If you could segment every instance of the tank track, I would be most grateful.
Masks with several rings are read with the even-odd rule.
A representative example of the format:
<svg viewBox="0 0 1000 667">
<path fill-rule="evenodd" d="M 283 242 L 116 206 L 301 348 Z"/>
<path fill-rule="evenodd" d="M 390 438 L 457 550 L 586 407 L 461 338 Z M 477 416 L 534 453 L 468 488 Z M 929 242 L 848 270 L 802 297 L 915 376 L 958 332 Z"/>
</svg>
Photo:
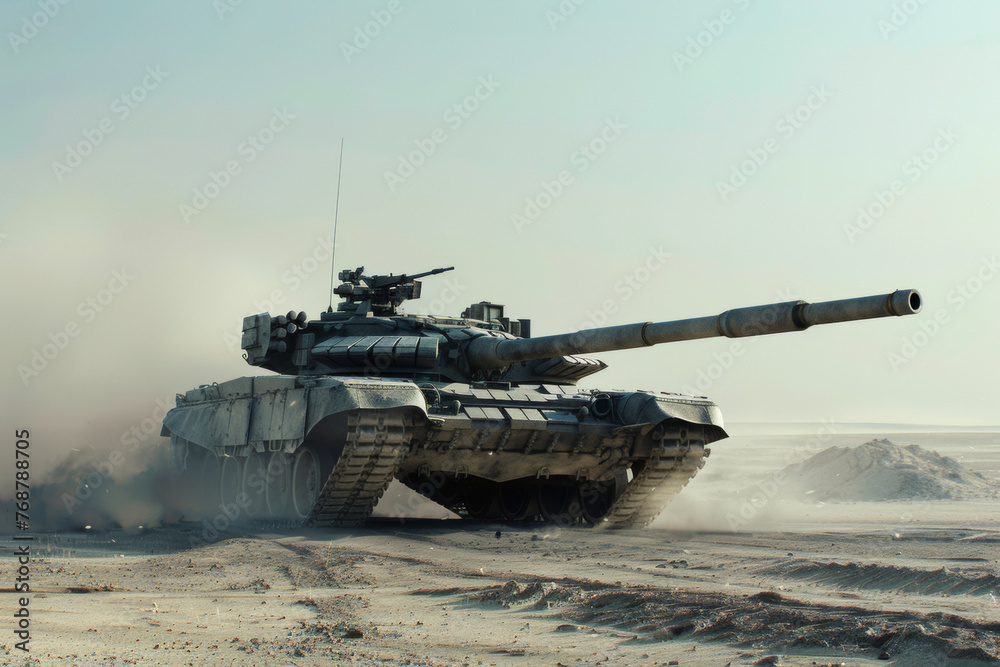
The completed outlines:
<svg viewBox="0 0 1000 667">
<path fill-rule="evenodd" d="M 701 440 L 690 439 L 683 432 L 680 437 L 661 439 L 654 450 L 653 455 L 639 471 L 596 526 L 600 528 L 615 528 L 644 527 L 661 513 L 669 502 L 695 475 L 703 466 L 710 451 Z"/>
<path fill-rule="evenodd" d="M 317 527 L 343 526 L 348 527 L 360 526 L 371 513 L 395 475 L 407 451 L 410 438 L 404 414 L 398 411 L 384 410 L 365 410 L 349 414 L 346 441 L 342 452 L 305 521 L 305 525 Z"/>
</svg>

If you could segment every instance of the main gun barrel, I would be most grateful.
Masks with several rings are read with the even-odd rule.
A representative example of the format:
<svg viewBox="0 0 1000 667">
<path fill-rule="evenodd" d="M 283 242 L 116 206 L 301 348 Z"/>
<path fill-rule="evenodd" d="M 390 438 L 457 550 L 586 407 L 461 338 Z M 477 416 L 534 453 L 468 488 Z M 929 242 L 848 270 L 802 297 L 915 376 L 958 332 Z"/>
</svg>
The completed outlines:
<svg viewBox="0 0 1000 667">
<path fill-rule="evenodd" d="M 663 343 L 721 336 L 733 338 L 802 330 L 814 325 L 884 317 L 910 315 L 919 312 L 922 303 L 917 290 L 898 290 L 893 293 L 810 304 L 803 301 L 796 301 L 728 310 L 717 316 L 653 323 L 641 323 L 593 329 L 528 339 L 506 339 L 485 335 L 472 339 L 466 351 L 466 358 L 473 369 L 500 368 L 513 362 L 641 347 Z"/>
</svg>

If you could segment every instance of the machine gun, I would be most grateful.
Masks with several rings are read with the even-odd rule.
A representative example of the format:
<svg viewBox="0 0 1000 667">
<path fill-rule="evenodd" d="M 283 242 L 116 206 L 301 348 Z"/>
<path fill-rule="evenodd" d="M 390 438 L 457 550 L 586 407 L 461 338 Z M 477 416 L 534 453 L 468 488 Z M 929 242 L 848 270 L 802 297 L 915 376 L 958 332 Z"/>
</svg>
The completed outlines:
<svg viewBox="0 0 1000 667">
<path fill-rule="evenodd" d="M 412 275 L 407 274 L 380 276 L 363 276 L 364 266 L 352 270 L 344 270 L 340 272 L 339 279 L 344 282 L 335 289 L 335 293 L 346 300 L 338 304 L 338 311 L 353 312 L 362 315 L 369 312 L 377 316 L 394 315 L 398 307 L 406 300 L 420 298 L 421 284 L 418 279 L 452 270 L 454 267 L 440 268 Z"/>
</svg>

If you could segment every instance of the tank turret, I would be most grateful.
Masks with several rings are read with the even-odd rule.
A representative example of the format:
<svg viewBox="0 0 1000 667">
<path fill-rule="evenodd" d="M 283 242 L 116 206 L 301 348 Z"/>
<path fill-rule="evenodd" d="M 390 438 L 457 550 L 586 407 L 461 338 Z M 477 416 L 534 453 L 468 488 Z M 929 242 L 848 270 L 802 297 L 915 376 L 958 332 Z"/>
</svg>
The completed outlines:
<svg viewBox="0 0 1000 667">
<path fill-rule="evenodd" d="M 443 379 L 466 382 L 478 380 L 571 384 L 606 367 L 604 363 L 581 355 L 717 336 L 740 337 L 800 331 L 814 325 L 917 313 L 920 308 L 920 296 L 915 290 L 900 290 L 889 294 L 811 304 L 798 301 L 729 310 L 717 316 L 654 323 L 650 322 L 599 328 L 530 339 L 530 321 L 504 317 L 504 306 L 487 302 L 472 305 L 459 317 L 406 316 L 396 312 L 405 300 L 420 298 L 420 278 L 449 271 L 453 266 L 413 275 L 365 276 L 362 268 L 340 272 L 343 283 L 334 290 L 344 299 L 337 311 L 324 313 L 320 320 L 308 321 L 304 313 L 273 317 L 266 313 L 248 317 L 244 322 L 244 346 L 248 363 L 291 375 L 382 375 L 434 381 Z"/>
<path fill-rule="evenodd" d="M 799 331 L 814 325 L 918 313 L 921 296 L 912 289 L 868 297 L 811 304 L 801 301 L 730 310 L 717 316 L 610 327 L 532 338 L 530 320 L 506 317 L 503 305 L 482 300 L 455 317 L 404 314 L 402 304 L 421 295 L 420 278 L 449 271 L 451 267 L 410 275 L 366 276 L 363 267 L 341 272 L 336 292 L 344 301 L 312 321 L 302 312 L 273 316 L 266 312 L 244 318 L 242 344 L 248 364 L 279 373 L 205 385 L 178 395 L 177 404 L 163 419 L 163 435 L 170 437 L 175 465 L 204 516 L 224 512 L 234 518 L 292 518 L 313 526 L 356 525 L 364 521 L 394 478 L 463 517 L 484 520 L 543 520 L 565 524 L 584 521 L 609 528 L 642 525 L 654 518 L 706 462 L 710 443 L 727 437 L 719 408 L 706 398 L 677 394 L 576 388 L 577 381 L 606 367 L 603 362 L 580 355 L 717 336 L 736 337 Z"/>
</svg>

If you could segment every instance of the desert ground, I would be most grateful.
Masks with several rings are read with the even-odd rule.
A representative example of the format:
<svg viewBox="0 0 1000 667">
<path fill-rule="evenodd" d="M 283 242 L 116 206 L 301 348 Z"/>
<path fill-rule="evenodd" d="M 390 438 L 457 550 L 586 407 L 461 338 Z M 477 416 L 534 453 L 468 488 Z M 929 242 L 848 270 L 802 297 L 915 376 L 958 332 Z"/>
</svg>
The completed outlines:
<svg viewBox="0 0 1000 667">
<path fill-rule="evenodd" d="M 216 534 L 197 520 L 133 529 L 35 534 L 32 548 L 30 657 L 15 647 L 13 615 L 19 595 L 11 591 L 17 565 L 10 537 L 4 537 L 0 577 L 5 620 L 0 664 L 63 665 L 587 665 L 934 665 L 959 667 L 997 663 L 1000 650 L 1000 539 L 996 494 L 1000 462 L 1000 434 L 990 433 L 816 434 L 742 436 L 718 443 L 705 468 L 650 527 L 617 532 L 581 526 L 481 524 L 452 519 L 385 516 L 401 505 L 395 488 L 365 527 L 347 530 L 309 529 L 273 524 L 240 524 Z M 881 464 L 859 446 L 875 438 L 889 437 L 896 459 Z M 810 468 L 810 457 L 826 449 L 826 476 Z M 903 498 L 891 485 L 902 476 L 917 497 Z M 953 462 L 941 468 L 932 450 Z"/>
</svg>

